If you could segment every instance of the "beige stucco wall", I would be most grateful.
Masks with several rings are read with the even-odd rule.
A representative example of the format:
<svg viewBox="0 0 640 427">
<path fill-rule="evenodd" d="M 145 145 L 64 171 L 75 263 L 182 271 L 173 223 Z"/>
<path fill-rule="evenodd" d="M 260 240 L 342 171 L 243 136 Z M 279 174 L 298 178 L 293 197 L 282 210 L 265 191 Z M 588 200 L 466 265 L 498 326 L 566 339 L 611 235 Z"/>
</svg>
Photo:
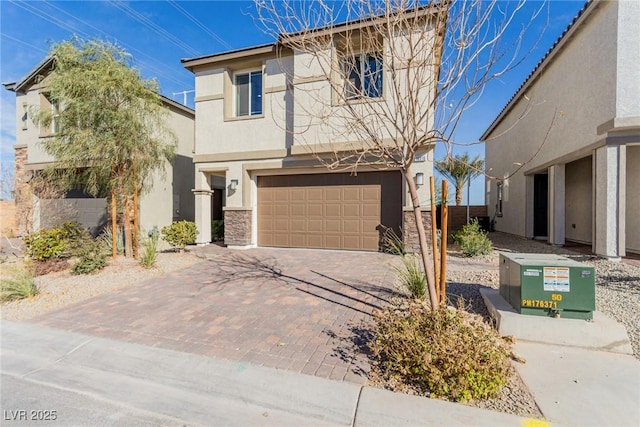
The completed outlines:
<svg viewBox="0 0 640 427">
<path fill-rule="evenodd" d="M 626 193 L 627 197 L 626 204 L 626 242 L 627 250 L 636 253 L 640 253 L 640 145 L 628 146 L 626 151 L 627 159 L 627 168 L 626 182 L 627 188 Z"/>
<path fill-rule="evenodd" d="M 566 164 L 565 171 L 566 186 L 565 197 L 565 235 L 567 240 L 575 241 L 583 243 L 592 243 L 592 193 L 593 189 L 592 182 L 592 157 L 588 156 L 579 160 Z"/>
<path fill-rule="evenodd" d="M 156 171 L 151 178 L 150 191 L 144 194 L 140 199 L 140 225 L 143 232 L 149 232 L 155 225 L 159 229 L 170 224 L 175 220 L 194 220 L 194 197 L 192 192 L 194 179 L 193 157 L 194 137 L 194 120 L 193 115 L 173 106 L 169 110 L 168 124 L 175 134 L 177 139 L 176 154 L 172 162 L 165 162 L 164 172 Z"/>
<path fill-rule="evenodd" d="M 530 237 L 532 227 L 531 218 L 526 211 L 532 209 L 532 179 L 524 177 L 539 171 L 545 171 L 549 165 L 566 163 L 588 155 L 596 145 L 604 143 L 602 135 L 597 135 L 597 126 L 613 118 L 616 113 L 616 92 L 617 2 L 600 2 L 589 18 L 572 36 L 526 93 L 527 100 L 523 96 L 486 141 L 486 166 L 492 176 L 499 179 L 515 173 L 505 184 L 505 195 L 503 201 L 503 217 L 496 219 L 496 230 Z M 496 179 L 489 179 L 487 197 L 490 217 L 494 218 L 496 199 Z M 518 164 L 525 164 L 517 174 Z M 550 127 L 550 133 L 545 142 L 545 135 Z"/>
</svg>

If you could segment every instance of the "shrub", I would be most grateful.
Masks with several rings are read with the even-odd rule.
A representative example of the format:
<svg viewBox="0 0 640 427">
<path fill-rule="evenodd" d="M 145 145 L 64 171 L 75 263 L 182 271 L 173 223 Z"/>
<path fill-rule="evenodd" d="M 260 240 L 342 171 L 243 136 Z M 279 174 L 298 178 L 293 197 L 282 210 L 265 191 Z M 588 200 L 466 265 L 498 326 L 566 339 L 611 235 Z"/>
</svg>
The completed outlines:
<svg viewBox="0 0 640 427">
<path fill-rule="evenodd" d="M 411 297 L 419 299 L 424 299 L 427 291 L 426 278 L 420 257 L 410 254 L 402 257 L 403 266 L 395 267 L 398 274 L 399 286 L 404 292 L 408 293 Z"/>
<path fill-rule="evenodd" d="M 173 247 L 182 250 L 188 245 L 196 242 L 197 229 L 195 223 L 188 221 L 179 221 L 162 228 L 162 233 L 163 239 Z"/>
<path fill-rule="evenodd" d="M 509 347 L 492 328 L 480 319 L 461 310 L 442 307 L 437 310 L 431 310 L 426 302 L 405 301 L 403 306 L 395 305 L 389 306 L 376 316 L 376 338 L 370 347 L 376 360 L 375 365 L 381 376 L 389 382 L 406 384 L 422 394 L 453 401 L 462 401 L 494 397 L 506 383 L 511 372 L 508 358 Z"/>
<path fill-rule="evenodd" d="M 142 252 L 140 258 L 140 263 L 146 268 L 150 268 L 154 266 L 156 262 L 157 258 L 157 252 L 159 240 L 157 229 L 154 229 L 144 241 L 142 247 Z"/>
<path fill-rule="evenodd" d="M 224 240 L 224 220 L 213 220 L 211 224 L 212 241 L 220 241 Z"/>
<path fill-rule="evenodd" d="M 393 228 L 385 228 L 382 238 L 382 248 L 384 252 L 393 254 L 398 255 L 406 255 L 407 253 L 404 243 L 400 237 L 396 234 Z"/>
<path fill-rule="evenodd" d="M 82 246 L 78 254 L 79 259 L 77 263 L 73 265 L 72 270 L 73 274 L 87 274 L 103 269 L 107 264 L 106 259 L 107 255 L 105 250 L 105 246 L 103 242 L 99 240 L 95 240 L 91 239 Z"/>
<path fill-rule="evenodd" d="M 23 299 L 33 297 L 39 294 L 39 289 L 34 279 L 33 275 L 28 271 L 22 270 L 17 272 L 10 278 L 0 280 L 0 301 L 4 302 Z"/>
<path fill-rule="evenodd" d="M 50 259 L 56 259 L 68 257 L 67 248 L 67 234 L 64 229 L 57 227 L 50 229 L 44 229 L 26 236 L 23 240 L 26 248 L 26 252 L 29 257 L 36 261 L 44 261 Z"/>
<path fill-rule="evenodd" d="M 453 236 L 455 244 L 459 245 L 464 255 L 471 257 L 481 255 L 485 255 L 491 253 L 493 249 L 492 244 L 486 233 L 482 231 L 478 222 L 475 218 L 471 223 L 464 225 L 460 231 Z"/>
<path fill-rule="evenodd" d="M 105 249 L 109 255 L 112 254 L 112 227 L 108 224 L 103 230 L 100 235 L 99 239 L 104 243 Z M 117 232 L 116 245 L 117 243 L 116 252 L 119 256 L 120 255 L 124 254 L 124 234 L 121 227 L 117 227 Z"/>
</svg>

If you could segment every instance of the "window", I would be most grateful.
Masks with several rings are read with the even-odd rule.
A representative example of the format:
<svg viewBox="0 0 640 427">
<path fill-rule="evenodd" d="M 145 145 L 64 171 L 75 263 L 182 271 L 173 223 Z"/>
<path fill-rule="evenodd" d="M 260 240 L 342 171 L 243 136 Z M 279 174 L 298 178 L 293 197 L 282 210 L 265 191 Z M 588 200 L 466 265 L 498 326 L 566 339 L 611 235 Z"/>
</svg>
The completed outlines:
<svg viewBox="0 0 640 427">
<path fill-rule="evenodd" d="M 377 98 L 382 96 L 383 90 L 383 66 L 382 55 L 375 53 L 362 53 L 348 57 L 343 60 L 343 65 L 345 77 L 345 95 L 347 99 L 365 98 Z"/>
<path fill-rule="evenodd" d="M 234 80 L 236 95 L 236 116 L 245 116 L 262 115 L 262 71 L 253 71 L 248 73 L 236 74 Z"/>
<path fill-rule="evenodd" d="M 54 99 L 50 99 L 51 107 L 51 132 L 56 135 L 59 131 L 59 105 L 58 100 Z"/>
<path fill-rule="evenodd" d="M 503 182 L 498 182 L 497 185 L 497 195 L 496 212 L 496 216 L 501 217 L 502 217 L 503 213 L 502 214 L 503 200 Z"/>
</svg>

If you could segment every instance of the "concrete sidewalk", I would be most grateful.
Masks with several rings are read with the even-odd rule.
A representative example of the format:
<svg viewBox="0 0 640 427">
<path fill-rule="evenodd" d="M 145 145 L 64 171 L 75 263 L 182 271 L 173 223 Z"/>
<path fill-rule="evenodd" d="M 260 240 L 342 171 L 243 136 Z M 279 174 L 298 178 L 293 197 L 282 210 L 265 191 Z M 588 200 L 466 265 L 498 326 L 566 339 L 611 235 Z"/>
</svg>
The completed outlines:
<svg viewBox="0 0 640 427">
<path fill-rule="evenodd" d="M 56 421 L 48 421 L 46 425 L 83 425 L 107 415 L 103 425 L 213 425 L 236 426 L 263 425 L 294 426 L 408 426 L 415 425 L 438 426 L 542 426 L 547 424 L 538 421 L 447 402 L 400 394 L 350 383 L 330 380 L 272 368 L 263 367 L 84 335 L 36 325 L 3 321 L 1 326 L 2 392 L 3 425 L 32 425 L 33 420 L 12 421 L 15 411 L 34 409 L 57 410 Z"/>
</svg>

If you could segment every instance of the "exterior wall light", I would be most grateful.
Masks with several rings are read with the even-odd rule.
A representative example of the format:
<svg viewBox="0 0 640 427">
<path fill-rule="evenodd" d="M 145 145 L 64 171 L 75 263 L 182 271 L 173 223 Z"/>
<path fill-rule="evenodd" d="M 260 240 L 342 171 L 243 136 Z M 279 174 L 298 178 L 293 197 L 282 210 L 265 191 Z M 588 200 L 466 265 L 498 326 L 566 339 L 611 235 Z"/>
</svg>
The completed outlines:
<svg viewBox="0 0 640 427">
<path fill-rule="evenodd" d="M 424 184 L 424 175 L 422 172 L 418 172 L 415 176 L 415 181 L 416 185 L 420 186 Z"/>
<path fill-rule="evenodd" d="M 237 188 L 238 184 L 238 180 L 236 179 L 232 179 L 230 182 L 230 190 L 235 191 Z"/>
</svg>

